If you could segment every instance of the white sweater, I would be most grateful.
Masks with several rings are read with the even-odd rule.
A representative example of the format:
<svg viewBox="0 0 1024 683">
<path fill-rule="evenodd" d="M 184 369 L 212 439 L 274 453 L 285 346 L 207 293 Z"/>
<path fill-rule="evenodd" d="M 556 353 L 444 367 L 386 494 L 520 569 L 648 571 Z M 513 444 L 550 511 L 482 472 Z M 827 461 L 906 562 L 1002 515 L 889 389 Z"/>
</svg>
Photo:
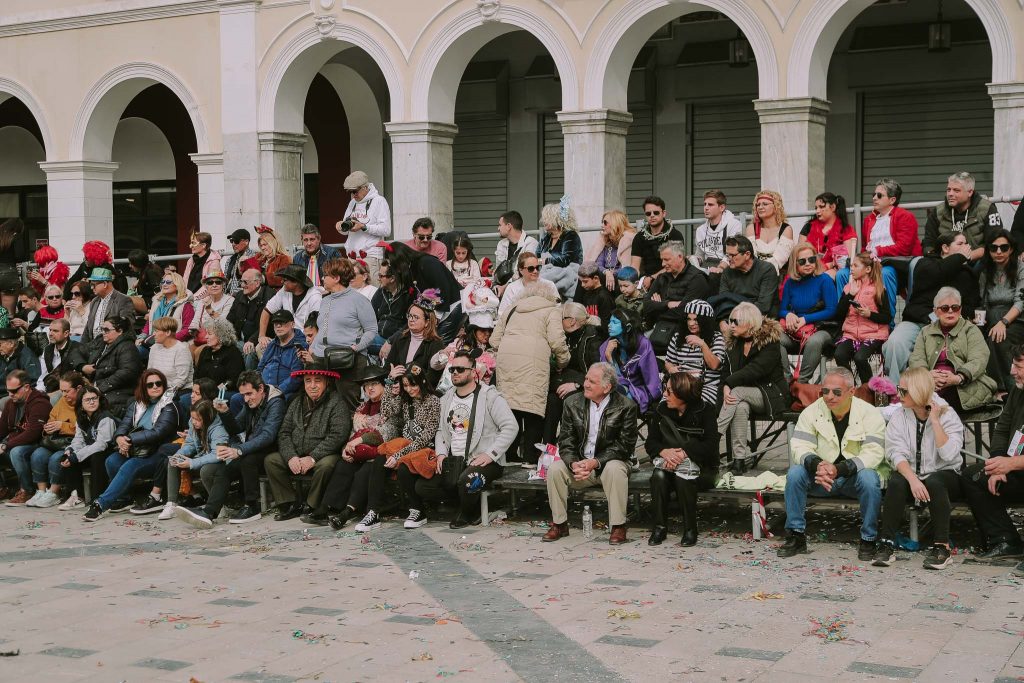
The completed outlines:
<svg viewBox="0 0 1024 683">
<path fill-rule="evenodd" d="M 169 390 L 173 392 L 184 388 L 190 390 L 193 376 L 193 360 L 188 344 L 178 341 L 170 349 L 156 343 L 150 350 L 148 368 L 159 370 L 167 377 Z"/>
</svg>

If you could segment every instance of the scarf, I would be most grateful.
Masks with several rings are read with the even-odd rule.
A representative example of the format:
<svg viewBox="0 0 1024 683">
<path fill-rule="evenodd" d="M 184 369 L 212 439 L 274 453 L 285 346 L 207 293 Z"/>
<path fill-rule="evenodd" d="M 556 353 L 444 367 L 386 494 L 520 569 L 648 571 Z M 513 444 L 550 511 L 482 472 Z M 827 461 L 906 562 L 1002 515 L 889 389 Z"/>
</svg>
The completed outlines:
<svg viewBox="0 0 1024 683">
<path fill-rule="evenodd" d="M 169 317 L 173 311 L 174 306 L 177 300 L 175 299 L 168 300 L 167 297 L 162 297 L 157 303 L 155 307 L 152 319 L 154 321 L 162 317 Z"/>
</svg>

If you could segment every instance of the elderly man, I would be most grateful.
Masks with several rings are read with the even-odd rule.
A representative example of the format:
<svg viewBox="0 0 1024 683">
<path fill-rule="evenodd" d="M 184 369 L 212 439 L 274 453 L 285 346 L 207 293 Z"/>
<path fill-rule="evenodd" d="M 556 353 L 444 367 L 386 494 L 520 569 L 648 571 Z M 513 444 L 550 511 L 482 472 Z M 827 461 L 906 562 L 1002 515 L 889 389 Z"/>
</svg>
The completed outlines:
<svg viewBox="0 0 1024 683">
<path fill-rule="evenodd" d="M 729 266 L 721 275 L 720 290 L 712 302 L 718 311 L 724 302 L 730 302 L 734 305 L 743 301 L 748 301 L 756 305 L 763 315 L 773 318 L 777 318 L 779 303 L 779 276 L 772 263 L 755 258 L 752 242 L 745 235 L 739 235 L 725 239 L 725 253 Z M 728 331 L 724 320 L 721 326 L 724 334 Z"/>
<path fill-rule="evenodd" d="M 357 255 L 364 251 L 371 282 L 375 286 L 379 286 L 378 273 L 383 254 L 379 241 L 390 239 L 391 229 L 391 213 L 387 200 L 381 196 L 364 171 L 354 171 L 344 180 L 343 187 L 352 197 L 345 211 L 343 220 L 336 224 L 338 231 L 348 235 L 345 245 L 346 250 Z M 346 221 L 349 225 L 347 232 L 344 228 Z"/>
<path fill-rule="evenodd" d="M 82 343 L 95 353 L 104 346 L 101 328 L 107 318 L 116 316 L 133 320 L 135 313 L 134 303 L 131 298 L 114 289 L 114 272 L 108 268 L 99 267 L 93 269 L 88 278 L 94 297 L 82 336 Z"/>
<path fill-rule="evenodd" d="M 924 253 L 939 253 L 938 238 L 943 235 L 960 233 L 965 236 L 971 250 L 969 258 L 974 262 L 984 257 L 984 232 L 991 227 L 1004 227 L 996 203 L 984 196 L 975 192 L 975 177 L 968 172 L 962 171 L 948 177 L 945 199 L 927 212 L 924 238 L 922 242 Z"/>
<path fill-rule="evenodd" d="M 50 343 L 46 345 L 40 358 L 41 366 L 36 386 L 38 390 L 51 394 L 58 391 L 60 377 L 65 373 L 71 371 L 87 362 L 86 352 L 80 343 L 71 340 L 70 323 L 64 318 L 52 321 L 47 332 Z"/>
<path fill-rule="evenodd" d="M 327 369 L 321 361 L 314 361 L 292 375 L 302 379 L 303 391 L 289 405 L 278 436 L 278 450 L 267 455 L 264 464 L 278 509 L 274 521 L 283 521 L 310 514 L 315 510 L 351 431 L 352 415 L 345 402 L 333 388 L 333 383 L 339 379 L 339 373 Z M 297 501 L 291 477 L 308 474 L 312 477 L 304 504 Z"/>
<path fill-rule="evenodd" d="M 420 252 L 432 255 L 443 263 L 447 262 L 448 258 L 447 247 L 442 243 L 433 239 L 435 228 L 433 220 L 428 217 L 421 217 L 415 221 L 412 228 L 413 238 L 405 242 L 406 245 Z"/>
<path fill-rule="evenodd" d="M 262 354 L 271 340 L 267 333 L 272 314 L 282 310 L 288 310 L 294 317 L 296 328 L 301 328 L 312 312 L 319 312 L 322 295 L 321 290 L 315 287 L 305 271 L 299 265 L 291 264 L 276 273 L 283 281 L 283 286 L 267 303 L 260 316 L 258 351 Z"/>
<path fill-rule="evenodd" d="M 684 243 L 676 241 L 670 241 L 660 245 L 659 250 L 663 271 L 654 281 L 644 301 L 643 310 L 648 324 L 670 329 L 666 335 L 652 335 L 652 343 L 656 340 L 655 351 L 660 354 L 666 352 L 669 341 L 681 322 L 687 318 L 682 306 L 695 299 L 707 299 L 710 294 L 710 288 L 707 276 L 700 269 L 689 264 L 686 256 Z"/>
<path fill-rule="evenodd" d="M 302 268 L 311 282 L 310 287 L 322 288 L 323 266 L 327 261 L 341 257 L 341 252 L 336 248 L 323 244 L 319 229 L 314 225 L 305 223 L 300 232 L 303 249 L 293 256 L 293 264 Z M 283 278 L 283 272 L 276 273 Z"/>
<path fill-rule="evenodd" d="M 777 555 L 784 558 L 807 552 L 805 513 L 808 495 L 820 497 L 846 497 L 858 499 L 862 516 L 861 537 L 857 558 L 870 562 L 875 556 L 881 500 L 881 488 L 888 476 L 889 466 L 884 458 L 885 420 L 877 408 L 853 396 L 854 375 L 844 367 L 827 372 L 822 384 L 822 397 L 809 406 L 801 413 L 791 440 L 791 464 L 786 477 L 785 497 L 787 538 Z"/>
<path fill-rule="evenodd" d="M 21 341 L 17 330 L 10 328 L 1 328 L 0 333 L 0 376 L 7 377 L 13 370 L 22 370 L 26 372 L 29 382 L 34 385 L 40 378 L 41 372 L 38 357 Z M 0 407 L 6 401 L 8 394 L 4 388 L 0 393 Z"/>
<path fill-rule="evenodd" d="M 251 235 L 249 231 L 243 228 L 238 228 L 228 236 L 228 240 L 231 245 L 232 253 L 225 263 L 223 270 L 228 279 L 226 293 L 235 297 L 241 289 L 242 264 L 249 259 L 257 255 L 256 251 L 250 247 Z"/>
<path fill-rule="evenodd" d="M 616 390 L 617 382 L 615 368 L 607 363 L 594 363 L 585 376 L 582 393 L 573 394 L 565 401 L 559 437 L 559 459 L 549 468 L 546 481 L 549 504 L 552 512 L 552 524 L 542 540 L 548 543 L 569 535 L 566 507 L 569 491 L 601 485 L 608 500 L 610 533 L 609 544 L 616 545 L 626 543 L 626 511 L 630 466 L 637 440 L 639 411 L 636 403 Z"/>
<path fill-rule="evenodd" d="M 240 289 L 234 296 L 235 300 L 226 318 L 234 326 L 237 337 L 242 344 L 243 353 L 252 357 L 252 366 L 255 367 L 255 348 L 259 338 L 261 315 L 270 299 L 274 296 L 275 292 L 266 285 L 263 274 L 257 268 L 244 271 L 239 281 Z"/>
</svg>

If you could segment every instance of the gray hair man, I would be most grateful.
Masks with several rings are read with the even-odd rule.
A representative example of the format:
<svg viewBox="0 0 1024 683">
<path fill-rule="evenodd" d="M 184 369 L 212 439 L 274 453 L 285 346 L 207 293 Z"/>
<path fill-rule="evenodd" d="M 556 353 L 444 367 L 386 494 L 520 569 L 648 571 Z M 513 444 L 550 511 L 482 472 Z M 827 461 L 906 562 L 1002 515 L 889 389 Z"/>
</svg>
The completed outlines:
<svg viewBox="0 0 1024 683">
<path fill-rule="evenodd" d="M 698 268 L 689 265 L 684 244 L 678 241 L 668 241 L 660 246 L 659 250 L 663 271 L 654 281 L 644 301 L 643 310 L 645 318 L 657 328 L 660 324 L 673 332 L 686 317 L 682 306 L 687 302 L 697 299 L 706 300 L 711 294 L 710 285 L 706 274 Z M 658 354 L 666 353 L 670 334 L 652 334 L 652 341 Z"/>
<path fill-rule="evenodd" d="M 965 236 L 971 249 L 970 260 L 976 261 L 984 256 L 984 235 L 986 230 L 993 227 L 1004 227 L 995 202 L 975 191 L 976 181 L 972 173 L 961 171 L 948 176 L 945 199 L 927 212 L 924 238 L 922 243 L 925 254 L 936 252 L 938 248 L 938 238 L 944 234 L 961 233 Z"/>
</svg>

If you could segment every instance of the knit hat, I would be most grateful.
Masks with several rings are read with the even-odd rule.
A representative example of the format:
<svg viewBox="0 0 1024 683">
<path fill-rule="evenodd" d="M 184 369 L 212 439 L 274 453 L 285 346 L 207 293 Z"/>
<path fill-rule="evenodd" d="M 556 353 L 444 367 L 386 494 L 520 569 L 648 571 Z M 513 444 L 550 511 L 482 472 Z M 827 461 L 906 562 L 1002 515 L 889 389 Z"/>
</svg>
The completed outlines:
<svg viewBox="0 0 1024 683">
<path fill-rule="evenodd" d="M 715 312 L 713 306 L 707 301 L 699 299 L 695 299 L 684 304 L 684 313 L 688 314 L 692 313 L 701 316 L 713 318 L 715 317 Z"/>
</svg>

